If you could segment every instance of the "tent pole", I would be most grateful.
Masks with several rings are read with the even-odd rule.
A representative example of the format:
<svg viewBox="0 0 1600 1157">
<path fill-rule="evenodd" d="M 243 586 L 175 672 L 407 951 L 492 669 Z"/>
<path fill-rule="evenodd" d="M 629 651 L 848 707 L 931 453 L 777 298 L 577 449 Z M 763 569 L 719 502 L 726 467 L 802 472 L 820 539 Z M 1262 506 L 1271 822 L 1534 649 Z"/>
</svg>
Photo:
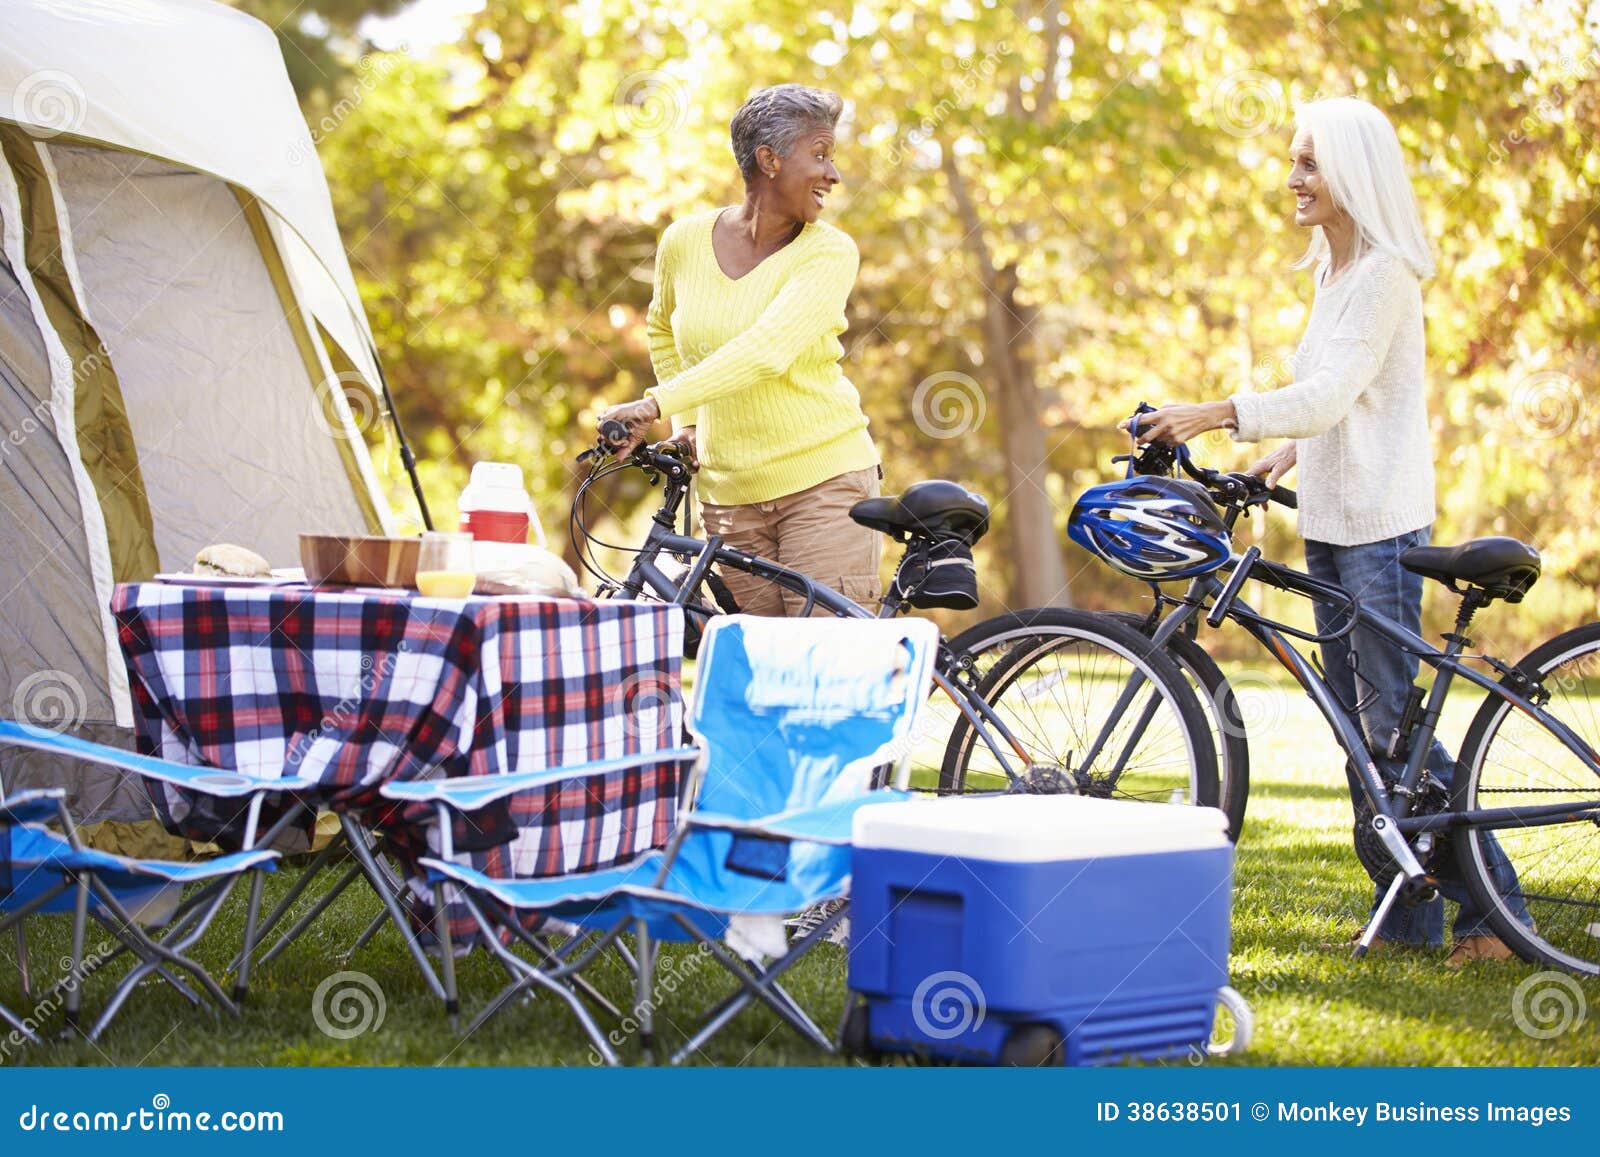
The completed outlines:
<svg viewBox="0 0 1600 1157">
<path fill-rule="evenodd" d="M 434 525 L 416 470 L 416 459 L 403 428 L 381 363 L 374 348 L 373 362 L 378 374 L 381 392 L 396 434 L 400 459 L 409 477 L 425 529 L 432 532 Z"/>
</svg>

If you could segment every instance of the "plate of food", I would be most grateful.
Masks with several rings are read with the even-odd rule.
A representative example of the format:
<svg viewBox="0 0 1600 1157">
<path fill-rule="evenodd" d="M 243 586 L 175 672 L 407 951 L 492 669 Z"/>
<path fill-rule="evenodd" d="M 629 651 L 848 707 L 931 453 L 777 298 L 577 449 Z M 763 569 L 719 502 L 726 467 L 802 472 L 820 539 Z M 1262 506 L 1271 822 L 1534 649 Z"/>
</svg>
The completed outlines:
<svg viewBox="0 0 1600 1157">
<path fill-rule="evenodd" d="M 209 587 L 252 587 L 292 585 L 305 582 L 302 568 L 272 568 L 264 558 L 252 551 L 233 544 L 217 544 L 203 549 L 197 554 L 192 571 L 159 573 L 154 576 L 156 581 L 173 584 Z"/>
</svg>

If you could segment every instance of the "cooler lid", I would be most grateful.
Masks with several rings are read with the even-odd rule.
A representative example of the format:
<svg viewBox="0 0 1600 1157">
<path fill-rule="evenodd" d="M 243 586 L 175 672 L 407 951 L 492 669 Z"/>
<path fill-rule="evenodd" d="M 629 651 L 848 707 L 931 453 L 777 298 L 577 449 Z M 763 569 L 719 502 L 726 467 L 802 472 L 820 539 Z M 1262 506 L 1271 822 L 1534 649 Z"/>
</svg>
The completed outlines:
<svg viewBox="0 0 1600 1157">
<path fill-rule="evenodd" d="M 898 850 L 1006 862 L 1046 862 L 1123 855 L 1199 850 L 1227 846 L 1226 817 L 1219 809 L 1062 795 L 999 795 L 954 799 L 927 798 L 862 807 L 854 817 L 852 844 L 859 848 Z"/>
</svg>

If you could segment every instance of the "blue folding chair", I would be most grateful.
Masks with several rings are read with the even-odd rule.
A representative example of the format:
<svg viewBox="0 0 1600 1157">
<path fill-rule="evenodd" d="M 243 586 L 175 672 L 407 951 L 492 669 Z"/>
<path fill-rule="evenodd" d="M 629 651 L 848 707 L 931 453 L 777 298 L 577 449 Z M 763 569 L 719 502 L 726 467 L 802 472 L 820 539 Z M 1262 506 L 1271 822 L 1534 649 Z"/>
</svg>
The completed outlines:
<svg viewBox="0 0 1600 1157">
<path fill-rule="evenodd" d="M 23 993 L 31 999 L 24 928 L 31 916 L 73 911 L 72 952 L 68 975 L 51 990 L 62 993 L 68 1030 L 78 1028 L 81 990 L 89 976 L 127 952 L 138 961 L 117 985 L 100 1016 L 85 1035 L 93 1041 L 104 1031 L 137 985 L 150 975 L 159 976 L 194 1004 L 201 998 L 177 973 L 187 973 L 224 1013 L 236 1017 L 247 987 L 249 959 L 264 873 L 274 870 L 279 855 L 269 850 L 248 850 L 190 863 L 109 855 L 83 846 L 60 789 L 25 791 L 0 801 L 0 932 L 16 928 Z M 244 821 L 245 848 L 254 848 L 262 801 L 270 795 L 307 789 L 315 785 L 300 779 L 259 779 L 213 768 L 177 764 L 10 721 L 0 721 L 0 745 L 26 747 L 114 767 L 239 804 Z M 203 936 L 235 884 L 248 873 L 255 873 L 245 929 L 244 963 L 237 974 L 231 999 L 208 973 L 185 953 Z M 86 962 L 83 946 L 90 917 L 110 932 L 120 947 Z M 0 1006 L 0 1017 L 31 1042 L 39 1038 L 15 1013 Z M 140 921 L 161 923 L 160 935 L 152 935 Z M 189 884 L 204 885 L 186 899 L 179 894 Z"/>
<path fill-rule="evenodd" d="M 784 917 L 847 896 L 851 818 L 862 805 L 904 798 L 916 717 L 929 693 L 938 640 L 935 624 L 920 620 L 770 619 L 731 615 L 712 621 L 703 639 L 688 725 L 702 754 L 686 788 L 679 824 L 667 846 L 617 868 L 550 879 L 498 880 L 449 860 L 451 813 L 469 813 L 524 786 L 512 782 L 443 780 L 384 785 L 388 798 L 436 805 L 443 856 L 422 860 L 435 887 L 455 889 L 486 933 L 494 926 L 518 932 L 518 912 L 558 917 L 597 934 L 521 970 L 473 1023 L 474 1029 L 518 995 L 536 986 L 559 992 L 575 1010 L 596 1051 L 609 1065 L 618 1063 L 615 1051 L 567 986 L 576 973 L 631 929 L 641 1043 L 653 1055 L 653 977 L 659 940 L 697 941 L 739 981 L 739 990 L 709 1012 L 705 1023 L 670 1059 L 675 1065 L 697 1050 L 744 1008 L 758 999 L 801 1034 L 829 1052 L 833 1045 L 778 980 L 833 930 L 846 914 L 842 906 L 830 912 L 769 963 L 739 958 L 721 943 L 735 917 Z M 873 788 L 884 765 L 892 766 L 894 788 Z M 541 773 L 540 787 L 562 777 L 561 768 Z"/>
</svg>

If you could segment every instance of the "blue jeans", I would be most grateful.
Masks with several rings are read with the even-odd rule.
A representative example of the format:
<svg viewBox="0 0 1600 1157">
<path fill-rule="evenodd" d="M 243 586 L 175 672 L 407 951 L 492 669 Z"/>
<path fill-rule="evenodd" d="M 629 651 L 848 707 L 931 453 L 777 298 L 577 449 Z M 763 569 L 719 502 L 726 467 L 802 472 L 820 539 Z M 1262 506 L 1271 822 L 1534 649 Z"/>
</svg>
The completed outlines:
<svg viewBox="0 0 1600 1157">
<path fill-rule="evenodd" d="M 1331 687 L 1348 710 L 1365 701 L 1358 721 L 1378 769 L 1387 781 L 1396 782 L 1404 772 L 1404 762 L 1382 758 L 1418 673 L 1419 660 L 1374 632 L 1360 627 L 1344 638 L 1322 645 L 1323 665 Z M 1384 540 L 1348 547 L 1306 540 L 1306 568 L 1313 577 L 1339 585 L 1357 598 L 1362 606 L 1419 635 L 1424 579 L 1398 564 L 1403 550 L 1430 542 L 1431 527 Z M 1380 937 L 1417 946 L 1440 947 L 1443 943 L 1443 900 L 1410 907 L 1396 905 L 1379 930 Z M 1460 905 L 1453 929 L 1455 939 L 1495 933 L 1459 877 L 1452 856 L 1438 871 L 1442 894 Z M 1485 855 L 1500 893 L 1510 895 L 1518 892 L 1516 873 L 1491 835 Z M 1454 777 L 1455 761 L 1435 738 L 1425 765 L 1448 789 Z M 1316 603 L 1315 615 L 1318 632 L 1336 630 L 1346 619 L 1339 608 Z M 1364 790 L 1348 763 L 1346 770 L 1353 803 L 1364 797 Z M 1518 919 L 1532 925 L 1519 895 L 1512 902 Z M 1353 670 L 1349 659 L 1353 649 L 1357 660 Z M 1384 891 L 1377 889 L 1373 910 Z"/>
</svg>

